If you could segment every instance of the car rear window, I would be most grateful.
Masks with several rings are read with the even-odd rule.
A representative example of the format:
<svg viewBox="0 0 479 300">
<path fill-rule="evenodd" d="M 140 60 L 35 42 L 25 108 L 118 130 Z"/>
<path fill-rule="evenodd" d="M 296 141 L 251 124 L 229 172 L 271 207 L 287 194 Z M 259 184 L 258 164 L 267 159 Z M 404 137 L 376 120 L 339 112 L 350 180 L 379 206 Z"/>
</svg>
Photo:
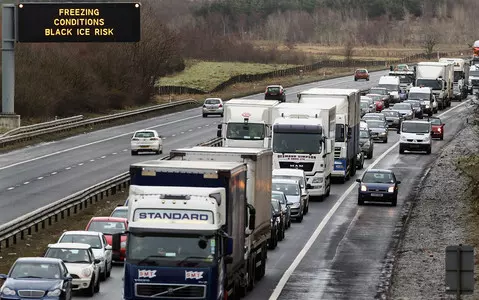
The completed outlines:
<svg viewBox="0 0 479 300">
<path fill-rule="evenodd" d="M 358 70 L 355 72 L 360 73 L 365 73 L 368 71 L 364 70 Z"/>
<path fill-rule="evenodd" d="M 89 244 L 92 248 L 97 249 L 101 249 L 101 241 L 99 237 L 95 235 L 96 236 L 90 235 L 84 235 L 68 234 L 63 236 L 59 242 L 60 243 L 80 243 Z"/>
<path fill-rule="evenodd" d="M 219 104 L 220 102 L 220 100 L 216 99 L 209 99 L 205 100 L 205 103 L 208 104 Z"/>
<path fill-rule="evenodd" d="M 154 137 L 154 133 L 152 132 L 137 132 L 135 135 L 135 137 L 140 138 L 149 138 Z"/>
<path fill-rule="evenodd" d="M 268 87 L 268 92 L 271 93 L 278 93 L 280 92 L 280 88 L 278 87 Z"/>
</svg>

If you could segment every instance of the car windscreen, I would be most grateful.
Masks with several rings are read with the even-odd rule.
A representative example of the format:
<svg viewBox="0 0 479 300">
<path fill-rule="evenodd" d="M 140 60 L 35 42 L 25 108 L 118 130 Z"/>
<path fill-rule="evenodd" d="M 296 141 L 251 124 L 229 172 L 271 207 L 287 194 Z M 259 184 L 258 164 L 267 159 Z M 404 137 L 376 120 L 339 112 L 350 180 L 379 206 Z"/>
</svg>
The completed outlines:
<svg viewBox="0 0 479 300">
<path fill-rule="evenodd" d="M 390 84 L 380 84 L 381 87 L 385 88 L 389 91 L 398 91 L 399 87 L 398 85 Z"/>
<path fill-rule="evenodd" d="M 409 93 L 408 98 L 408 99 L 421 100 L 429 100 L 430 98 L 430 94 L 428 93 Z"/>
<path fill-rule="evenodd" d="M 369 93 L 370 92 L 372 94 L 376 94 L 385 95 L 387 94 L 387 90 L 383 89 L 370 89 Z"/>
<path fill-rule="evenodd" d="M 399 117 L 398 112 L 396 111 L 384 111 L 383 109 L 382 114 L 383 114 L 388 117 Z"/>
<path fill-rule="evenodd" d="M 383 117 L 378 115 L 365 115 L 364 117 L 363 115 L 363 120 L 383 120 Z"/>
<path fill-rule="evenodd" d="M 278 191 L 282 192 L 286 195 L 290 195 L 297 196 L 300 194 L 299 187 L 300 186 L 296 184 L 282 183 L 273 182 L 272 185 L 272 190 L 274 191 Z"/>
<path fill-rule="evenodd" d="M 479 77 L 479 70 L 475 71 L 471 71 L 469 72 L 469 76 Z"/>
<path fill-rule="evenodd" d="M 429 121 L 431 124 L 436 125 L 441 125 L 442 123 L 440 119 L 436 118 L 430 118 Z"/>
<path fill-rule="evenodd" d="M 83 249 L 51 248 L 49 248 L 46 253 L 45 257 L 53 258 L 57 258 L 63 260 L 64 263 L 76 263 L 89 264 L 91 263 L 91 259 L 89 254 L 87 250 Z"/>
<path fill-rule="evenodd" d="M 261 123 L 247 123 L 249 124 L 241 123 L 235 123 L 229 122 L 227 128 L 226 135 L 227 139 L 242 140 L 260 140 L 264 139 L 265 135 L 265 125 Z"/>
<path fill-rule="evenodd" d="M 417 86 L 420 86 L 429 87 L 434 90 L 438 90 L 442 89 L 442 81 L 433 79 L 418 79 L 417 82 Z"/>
<path fill-rule="evenodd" d="M 366 172 L 363 177 L 362 182 L 367 183 L 394 183 L 395 179 L 392 173 L 381 172 L 377 172 L 369 171 L 371 172 Z"/>
<path fill-rule="evenodd" d="M 111 215 L 111 217 L 126 218 L 128 217 L 128 210 L 122 209 L 117 209 L 119 210 L 115 210 Z"/>
<path fill-rule="evenodd" d="M 360 138 L 369 138 L 369 135 L 368 131 L 364 130 L 360 130 Z"/>
<path fill-rule="evenodd" d="M 383 121 L 373 120 L 367 120 L 367 123 L 370 128 L 384 128 L 385 126 Z"/>
<path fill-rule="evenodd" d="M 276 212 L 280 212 L 281 210 L 281 205 L 279 201 L 275 199 L 271 199 L 271 202 L 273 207 Z"/>
<path fill-rule="evenodd" d="M 429 133 L 430 131 L 430 127 L 429 123 L 420 123 L 410 122 L 412 123 L 407 122 L 402 124 L 402 128 L 401 131 L 407 133 Z"/>
<path fill-rule="evenodd" d="M 401 110 L 411 110 L 411 105 L 409 104 L 395 104 L 392 108 L 392 109 Z"/>
<path fill-rule="evenodd" d="M 84 243 L 89 245 L 94 249 L 101 249 L 101 242 L 99 236 L 95 235 L 84 235 L 70 234 L 66 234 L 61 238 L 59 242 L 64 243 Z"/>
<path fill-rule="evenodd" d="M 364 109 L 368 109 L 369 107 L 369 103 L 365 101 L 361 101 L 360 106 L 360 107 Z"/>
<path fill-rule="evenodd" d="M 56 279 L 60 279 L 60 271 L 58 263 L 31 262 L 17 262 L 14 266 L 9 276 L 9 277 L 18 279 L 19 278 L 35 278 Z"/>
<path fill-rule="evenodd" d="M 268 93 L 276 93 L 276 94 L 280 92 L 280 88 L 278 87 L 268 87 Z"/>
<path fill-rule="evenodd" d="M 125 223 L 123 222 L 111 221 L 92 221 L 88 227 L 88 231 L 102 232 L 103 234 L 112 235 L 118 233 L 124 233 L 126 229 Z"/>
<path fill-rule="evenodd" d="M 414 107 L 420 107 L 420 103 L 418 102 L 408 101 L 405 103 L 409 103 Z"/>
<path fill-rule="evenodd" d="M 272 196 L 272 198 L 277 200 L 281 202 L 282 204 L 286 204 L 286 199 L 284 198 L 284 194 L 278 193 L 274 193 L 273 191 Z"/>
<path fill-rule="evenodd" d="M 205 99 L 205 104 L 220 104 L 220 100 L 218 99 L 207 99 L 206 101 Z"/>
</svg>

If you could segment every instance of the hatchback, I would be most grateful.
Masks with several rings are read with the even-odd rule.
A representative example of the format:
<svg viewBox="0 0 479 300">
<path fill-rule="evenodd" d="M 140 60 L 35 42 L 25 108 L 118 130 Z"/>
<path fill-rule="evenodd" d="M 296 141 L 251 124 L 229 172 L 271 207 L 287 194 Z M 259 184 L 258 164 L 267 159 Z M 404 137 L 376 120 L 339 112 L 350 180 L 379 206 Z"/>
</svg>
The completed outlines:
<svg viewBox="0 0 479 300">
<path fill-rule="evenodd" d="M 265 95 L 264 99 L 267 100 L 277 100 L 281 102 L 285 102 L 286 100 L 286 90 L 280 85 L 271 85 L 267 86 L 265 91 Z"/>
<path fill-rule="evenodd" d="M 131 140 L 131 155 L 136 155 L 140 152 L 153 152 L 157 154 L 163 153 L 163 141 L 161 137 L 156 130 L 139 130 L 134 133 Z"/>
<path fill-rule="evenodd" d="M 367 69 L 357 69 L 355 72 L 354 76 L 354 80 L 357 81 L 361 79 L 364 80 L 369 81 L 369 73 Z"/>
<path fill-rule="evenodd" d="M 203 117 L 207 117 L 210 115 L 220 115 L 222 118 L 224 114 L 224 109 L 223 102 L 221 98 L 206 98 L 204 102 L 202 109 L 202 115 Z"/>
<path fill-rule="evenodd" d="M 363 173 L 362 179 L 355 179 L 359 183 L 358 192 L 358 205 L 363 205 L 365 201 L 384 202 L 391 202 L 392 206 L 397 206 L 398 187 L 401 182 L 396 177 L 393 171 L 385 169 L 371 169 Z"/>
</svg>

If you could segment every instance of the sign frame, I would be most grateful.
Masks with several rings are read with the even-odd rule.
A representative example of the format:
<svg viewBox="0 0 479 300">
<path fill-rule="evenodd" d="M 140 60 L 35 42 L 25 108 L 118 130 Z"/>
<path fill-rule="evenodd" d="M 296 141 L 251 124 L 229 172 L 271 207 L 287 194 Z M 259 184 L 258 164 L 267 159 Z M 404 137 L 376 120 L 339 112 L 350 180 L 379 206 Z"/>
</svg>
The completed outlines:
<svg viewBox="0 0 479 300">
<path fill-rule="evenodd" d="M 474 258 L 475 250 L 473 246 L 459 244 L 459 245 L 446 246 L 445 265 L 445 278 L 446 294 L 455 294 L 457 299 L 460 299 L 462 294 L 468 295 L 473 294 L 475 281 L 474 276 L 475 271 Z"/>
<path fill-rule="evenodd" d="M 141 2 L 109 2 L 26 2 L 16 5 L 16 30 L 18 43 L 136 43 L 141 41 Z"/>
</svg>

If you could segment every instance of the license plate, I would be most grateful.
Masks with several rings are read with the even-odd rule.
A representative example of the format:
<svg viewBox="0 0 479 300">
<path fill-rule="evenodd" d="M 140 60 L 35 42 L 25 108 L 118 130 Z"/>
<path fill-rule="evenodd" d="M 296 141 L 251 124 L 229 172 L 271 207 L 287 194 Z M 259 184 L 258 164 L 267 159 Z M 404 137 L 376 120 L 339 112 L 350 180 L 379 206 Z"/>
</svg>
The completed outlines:
<svg viewBox="0 0 479 300">
<path fill-rule="evenodd" d="M 373 193 L 371 193 L 371 196 L 374 197 L 383 197 L 383 194 Z"/>
<path fill-rule="evenodd" d="M 140 146 L 140 148 L 149 148 L 149 146 Z"/>
</svg>

